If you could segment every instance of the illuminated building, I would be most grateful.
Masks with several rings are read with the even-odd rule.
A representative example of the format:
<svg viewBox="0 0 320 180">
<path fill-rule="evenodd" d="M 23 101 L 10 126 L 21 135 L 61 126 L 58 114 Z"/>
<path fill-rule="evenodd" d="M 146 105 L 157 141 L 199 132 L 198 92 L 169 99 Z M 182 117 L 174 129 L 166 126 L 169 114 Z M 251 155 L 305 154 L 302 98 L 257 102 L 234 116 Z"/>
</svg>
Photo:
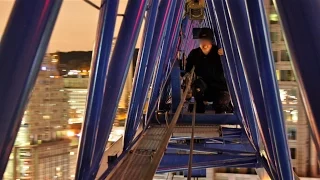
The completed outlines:
<svg viewBox="0 0 320 180">
<path fill-rule="evenodd" d="M 17 136 L 4 179 L 59 179 L 64 180 L 70 178 L 69 171 L 69 148 L 70 140 L 67 136 L 68 120 L 68 111 L 69 107 L 67 94 L 63 88 L 63 81 L 56 68 L 56 59 L 46 56 L 44 59 L 30 99 L 27 106 L 22 120 L 21 127 Z"/>
<path fill-rule="evenodd" d="M 276 66 L 276 72 L 280 90 L 281 100 L 283 105 L 284 117 L 286 121 L 287 132 L 293 167 L 298 176 L 303 177 L 320 177 L 319 167 L 316 161 L 316 151 L 312 148 L 313 144 L 308 125 L 308 121 L 297 82 L 296 82 L 288 51 L 286 47 L 283 32 L 281 28 L 280 22 L 274 6 L 271 0 L 265 0 L 266 11 L 269 18 L 269 22 L 270 34 L 274 58 Z"/>
</svg>

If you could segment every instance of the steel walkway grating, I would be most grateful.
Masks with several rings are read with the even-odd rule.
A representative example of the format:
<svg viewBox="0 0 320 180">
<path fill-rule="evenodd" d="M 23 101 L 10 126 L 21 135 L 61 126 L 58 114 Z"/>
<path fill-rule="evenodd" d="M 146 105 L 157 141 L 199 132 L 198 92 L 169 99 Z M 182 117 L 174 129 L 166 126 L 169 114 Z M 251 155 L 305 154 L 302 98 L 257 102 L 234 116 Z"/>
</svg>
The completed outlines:
<svg viewBox="0 0 320 180">
<path fill-rule="evenodd" d="M 141 140 L 137 144 L 135 148 L 123 158 L 122 162 L 119 163 L 111 173 L 107 179 L 114 180 L 125 180 L 129 179 L 140 180 L 144 179 L 146 171 L 153 161 L 153 156 L 157 151 L 165 135 L 167 130 L 166 126 L 154 126 L 148 130 Z M 217 133 L 218 129 L 218 126 L 196 126 L 194 131 L 202 134 L 211 133 Z M 179 133 L 191 134 L 191 126 L 178 126 L 174 128 L 174 134 Z"/>
</svg>

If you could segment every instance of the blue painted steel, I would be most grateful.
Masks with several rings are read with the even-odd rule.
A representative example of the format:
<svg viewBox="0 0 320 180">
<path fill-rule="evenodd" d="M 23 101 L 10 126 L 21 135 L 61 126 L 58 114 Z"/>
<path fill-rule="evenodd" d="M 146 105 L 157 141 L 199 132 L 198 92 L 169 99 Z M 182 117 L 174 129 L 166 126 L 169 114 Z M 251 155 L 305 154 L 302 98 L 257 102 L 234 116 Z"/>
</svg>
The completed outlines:
<svg viewBox="0 0 320 180">
<path fill-rule="evenodd" d="M 237 167 L 256 168 L 260 166 L 261 165 L 257 164 L 257 160 L 255 156 L 248 156 L 230 155 L 226 155 L 198 154 L 194 154 L 193 157 L 193 165 L 192 163 L 193 168 L 191 169 L 201 169 L 217 167 Z M 157 173 L 164 172 L 171 172 L 178 171 L 187 170 L 188 166 L 188 159 L 189 155 L 187 154 L 169 154 L 165 153 L 162 159 L 158 168 Z"/>
<path fill-rule="evenodd" d="M 147 96 L 146 96 L 151 84 L 154 72 L 156 69 L 156 65 L 160 47 L 161 47 L 163 41 L 165 28 L 166 26 L 166 21 L 168 18 L 171 7 L 173 0 L 168 0 L 170 1 L 162 1 L 160 2 L 157 16 L 156 21 L 156 27 L 155 27 L 151 45 L 150 53 L 147 67 L 146 69 L 145 78 L 143 82 L 143 87 L 141 91 L 142 97 L 141 95 L 140 104 L 145 104 Z M 137 111 L 137 117 L 141 117 L 142 115 L 143 107 L 140 107 Z M 135 129 L 139 128 L 138 127 L 140 122 L 138 120 L 134 126 Z"/>
<path fill-rule="evenodd" d="M 212 143 L 200 144 L 196 143 L 195 142 L 193 151 L 204 152 L 215 152 L 219 151 L 225 153 L 249 153 L 254 154 L 257 152 L 252 148 L 251 144 L 227 144 L 216 143 Z M 167 148 L 170 149 L 176 149 L 189 151 L 190 149 L 190 145 L 185 144 L 181 144 L 169 143 Z"/>
<path fill-rule="evenodd" d="M 105 180 L 109 174 L 113 169 L 115 167 L 116 167 L 119 162 L 121 162 L 121 161 L 127 154 L 128 153 L 129 153 L 132 148 L 138 141 L 142 136 L 144 133 L 144 131 L 141 131 L 134 139 L 130 144 L 128 148 L 122 152 L 120 156 L 116 159 L 116 161 L 111 164 L 108 164 L 108 169 L 106 169 L 102 175 L 97 179 L 101 180 Z"/>
<path fill-rule="evenodd" d="M 149 107 L 147 115 L 150 116 L 151 114 L 150 110 L 151 111 L 153 107 L 156 103 L 155 101 L 157 100 L 162 83 L 162 82 L 165 78 L 165 76 L 163 76 L 165 69 L 166 68 L 170 58 L 171 49 L 173 45 L 175 42 L 174 41 L 176 34 L 177 29 L 179 26 L 178 22 L 180 21 L 179 16 L 181 9 L 182 0 L 175 0 L 177 1 L 173 1 L 172 7 L 169 16 L 166 29 L 166 35 L 164 39 L 162 53 L 159 60 L 157 73 L 155 75 L 155 81 L 153 84 L 151 96 L 149 104 Z"/>
<path fill-rule="evenodd" d="M 243 1 L 234 1 L 226 0 L 233 28 L 235 35 L 236 42 L 240 53 L 241 62 L 245 70 L 246 77 L 249 83 L 251 92 L 254 100 L 253 102 L 259 118 L 257 118 L 260 131 L 263 136 L 264 142 L 271 142 L 269 146 L 266 145 L 268 157 L 270 158 L 270 161 L 276 162 L 276 165 L 272 166 L 277 168 L 278 174 L 280 176 L 282 175 L 279 168 L 281 163 L 287 164 L 287 162 L 280 163 L 279 155 L 275 148 L 274 135 L 271 130 L 269 133 L 269 128 L 271 128 L 271 121 L 273 121 L 266 113 L 266 106 L 263 95 L 261 87 L 260 76 L 258 69 L 256 56 L 255 52 L 255 48 L 252 42 L 252 37 L 250 33 L 250 24 L 249 24 L 245 5 Z M 285 173 L 285 177 L 280 177 L 283 179 L 290 179 L 290 174 Z M 288 168 L 286 168 L 281 171 L 286 172 Z M 273 156 L 271 155 L 270 151 L 273 151 Z"/>
<path fill-rule="evenodd" d="M 264 108 L 261 103 L 262 103 L 261 97 L 259 98 L 258 99 L 256 95 L 255 99 L 255 103 L 251 103 L 247 102 L 246 108 L 250 109 L 250 105 L 251 104 L 256 113 L 257 126 L 261 136 L 261 139 L 264 145 L 266 153 L 268 158 L 267 158 L 269 165 L 271 168 L 273 175 L 271 176 L 276 177 L 277 175 L 277 167 L 276 163 L 277 159 L 274 154 L 275 154 L 273 145 L 270 139 L 270 135 L 269 131 L 267 127 L 269 127 L 268 122 L 265 117 L 264 112 L 261 112 L 261 108 Z M 235 62 L 239 76 L 240 80 L 242 80 L 242 83 L 244 87 L 243 90 L 243 100 L 246 100 L 250 93 L 250 101 L 253 102 L 251 96 L 255 93 L 257 93 L 257 89 L 261 85 L 257 83 L 259 82 L 255 82 L 257 79 L 252 78 L 252 76 L 258 76 L 255 72 L 249 70 L 254 70 L 256 70 L 251 68 L 257 68 L 254 66 L 250 67 L 248 72 L 247 71 L 247 75 L 244 70 L 243 63 L 242 63 L 240 58 L 239 57 L 240 60 L 236 61 Z M 238 50 L 237 44 L 235 39 L 235 35 L 232 29 L 231 21 L 230 20 L 229 15 L 226 8 L 226 4 L 224 4 L 223 9 L 224 7 L 225 18 L 227 23 L 229 35 L 231 38 L 232 45 L 234 50 Z M 255 83 L 253 89 L 249 88 L 252 86 L 249 85 L 248 76 L 251 77 L 251 83 Z M 239 56 L 239 53 L 235 53 L 235 56 Z M 256 91 L 251 92 L 256 88 Z M 248 88 L 249 92 L 247 92 L 247 88 Z"/>
<path fill-rule="evenodd" d="M 196 114 L 196 118 L 197 124 L 225 124 L 236 125 L 240 124 L 240 122 L 238 118 L 234 115 L 230 114 Z M 182 114 L 178 120 L 177 123 L 180 124 L 191 124 L 192 118 L 192 114 Z M 159 122 L 164 124 L 166 123 L 164 114 L 159 114 L 158 117 Z M 170 117 L 173 117 L 173 114 L 169 113 L 169 123 L 171 119 Z"/>
<path fill-rule="evenodd" d="M 271 130 L 274 135 L 274 140 L 276 152 L 278 156 L 280 165 L 279 167 L 281 175 L 284 179 L 294 179 L 287 137 L 285 125 L 285 121 L 283 115 L 283 111 L 279 91 L 278 83 L 276 78 L 274 61 L 272 53 L 271 42 L 269 35 L 270 33 L 268 27 L 263 1 L 261 0 L 251 0 L 246 3 L 250 21 L 251 25 L 251 31 L 256 52 L 258 69 L 259 69 L 261 81 L 265 103 L 266 111 L 271 122 Z"/>
<path fill-rule="evenodd" d="M 144 106 L 140 99 L 144 98 L 145 94 L 141 94 L 143 86 L 143 82 L 146 74 L 146 70 L 149 58 L 151 46 L 152 38 L 154 33 L 155 25 L 159 2 L 159 0 L 151 0 L 151 8 L 147 14 L 147 17 L 145 25 L 145 33 L 143 46 L 140 52 L 140 61 L 137 62 L 137 67 L 136 69 L 134 83 L 132 91 L 130 104 L 129 106 L 127 118 L 126 122 L 126 126 L 124 138 L 124 144 L 123 149 L 127 148 L 131 142 L 136 132 L 134 125 L 138 123 L 136 122 L 141 120 L 141 118 L 138 114 Z"/>
<path fill-rule="evenodd" d="M 176 61 L 175 62 L 173 65 L 173 69 L 171 73 L 171 81 L 172 95 L 172 99 L 171 112 L 175 112 L 181 100 L 181 91 L 180 68 L 179 63 L 180 62 Z"/>
<path fill-rule="evenodd" d="M 93 52 L 93 56 L 91 68 L 90 82 L 85 116 L 85 120 L 83 124 L 81 140 L 80 141 L 78 157 L 76 179 L 82 179 L 88 172 L 90 168 L 93 154 L 95 138 L 98 128 L 98 119 L 99 121 L 102 105 L 102 97 L 104 93 L 106 82 L 105 82 L 107 67 L 109 60 L 113 38 L 115 22 L 116 22 L 117 12 L 119 1 L 106 1 L 106 0 L 102 2 L 99 17 L 98 28 L 98 33 L 97 33 L 95 50 Z"/>
<path fill-rule="evenodd" d="M 207 1 L 209 7 L 215 10 L 215 17 L 217 24 L 217 28 L 221 35 L 222 44 L 224 45 L 224 49 L 227 63 L 228 64 L 229 70 L 235 93 L 235 97 L 237 101 L 233 100 L 234 104 L 238 103 L 239 105 L 238 109 L 240 114 L 243 120 L 243 124 L 248 126 L 251 131 L 247 132 L 249 138 L 252 137 L 253 144 L 256 149 L 258 149 L 258 135 L 255 118 L 251 101 L 250 100 L 250 95 L 248 89 L 247 82 L 244 76 L 244 73 L 241 66 L 238 71 L 236 63 L 238 62 L 239 65 L 241 65 L 239 55 L 237 48 L 232 46 L 233 43 L 231 41 L 235 38 L 230 34 L 229 23 L 227 23 L 225 9 L 223 2 L 221 0 L 217 0 L 212 3 L 212 1 Z"/>
<path fill-rule="evenodd" d="M 197 170 L 192 170 L 191 173 L 191 177 L 206 177 L 206 169 L 201 169 Z M 188 177 L 188 171 L 183 171 L 184 177 Z"/>
<path fill-rule="evenodd" d="M 1 134 L 0 139 L 0 178 L 3 176 L 15 139 L 19 129 L 26 105 L 30 96 L 30 93 L 35 83 L 40 67 L 42 60 L 47 49 L 48 43 L 62 3 L 62 0 L 34 0 L 31 4 L 29 1 L 21 0 L 16 0 L 7 25 L 2 37 L 0 47 L 0 60 L 1 64 L 0 73 L 0 80 L 1 84 L 0 91 L 0 97 L 2 105 L 0 109 L 0 130 Z"/>
<path fill-rule="evenodd" d="M 113 123 L 121 94 L 124 86 L 128 71 L 132 58 L 133 52 L 139 35 L 140 29 L 147 5 L 147 0 L 132 0 L 128 2 L 127 7 L 125 13 L 117 39 L 112 56 L 108 65 L 106 81 L 106 86 L 104 95 L 103 100 L 103 104 L 100 119 L 98 126 L 98 132 L 95 136 L 95 144 L 92 165 L 90 169 L 89 179 L 94 178 L 99 168 L 100 161 L 102 157 L 106 147 L 107 141 L 113 125 Z"/>
<path fill-rule="evenodd" d="M 232 30 L 231 24 L 225 3 L 218 1 L 214 1 L 216 16 L 218 24 L 220 27 L 223 41 L 226 49 L 228 48 L 228 41 L 230 41 L 231 48 L 233 52 L 233 57 L 234 57 L 233 61 L 229 61 L 231 69 L 235 66 L 234 70 L 230 70 L 236 73 L 236 75 L 239 79 L 241 90 L 241 95 L 243 95 L 238 98 L 242 98 L 238 101 L 240 104 L 240 106 L 243 106 L 242 111 L 243 109 L 249 122 L 248 124 L 250 129 L 251 136 L 255 136 L 258 137 L 259 133 L 253 110 L 253 106 L 251 102 L 250 93 L 248 87 L 248 83 L 246 79 L 242 64 L 240 60 L 238 49 L 235 40 L 234 34 Z M 271 142 L 264 139 L 263 133 L 261 137 L 265 145 L 267 152 L 268 157 L 273 157 L 273 154 Z M 268 162 L 273 168 L 272 172 L 274 172 L 275 162 L 270 158 L 268 158 Z M 255 137 L 253 137 L 254 143 L 255 141 Z M 256 144 L 255 142 L 255 147 L 258 149 Z M 253 129 L 253 124 L 256 130 Z M 220 12 L 221 9 L 224 12 Z M 227 52 L 225 56 L 228 56 Z M 238 90 L 236 92 L 240 93 Z M 264 168 L 269 168 L 268 166 Z"/>
<path fill-rule="evenodd" d="M 320 30 L 319 18 L 320 12 L 320 1 L 308 0 L 297 0 L 293 1 L 285 0 L 274 0 L 281 21 L 285 36 L 286 43 L 289 49 L 290 55 L 295 71 L 299 85 L 299 87 L 303 97 L 304 106 L 306 110 L 312 135 L 318 152 L 320 152 L 320 111 L 318 110 L 320 106 L 320 96 L 316 94 L 319 92 L 320 87 L 318 83 L 315 83 L 315 79 L 320 79 L 320 65 L 319 60 L 320 38 L 319 34 Z M 320 164 L 320 153 L 318 153 L 318 161 Z"/>
</svg>

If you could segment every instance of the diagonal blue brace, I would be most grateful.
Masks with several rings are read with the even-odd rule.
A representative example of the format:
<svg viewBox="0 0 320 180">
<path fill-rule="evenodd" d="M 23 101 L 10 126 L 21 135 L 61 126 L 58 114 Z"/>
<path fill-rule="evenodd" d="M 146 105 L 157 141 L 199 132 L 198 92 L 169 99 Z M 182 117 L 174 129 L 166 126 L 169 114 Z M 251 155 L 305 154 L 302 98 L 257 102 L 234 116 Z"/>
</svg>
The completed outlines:
<svg viewBox="0 0 320 180">
<path fill-rule="evenodd" d="M 320 35 L 319 37 L 320 27 L 319 19 L 320 15 L 320 1 L 308 0 L 297 0 L 293 1 L 287 0 L 274 0 L 277 10 L 279 14 L 282 26 L 284 31 L 286 43 L 289 49 L 290 55 L 297 79 L 308 118 L 310 127 L 317 152 L 320 152 L 320 113 L 319 109 L 320 105 L 320 97 L 319 95 L 320 87 L 319 83 L 315 83 L 315 79 L 320 79 L 320 56 L 319 52 L 320 46 Z M 318 163 L 320 163 L 320 153 L 318 153 Z"/>
<path fill-rule="evenodd" d="M 132 58 L 135 46 L 139 35 L 140 29 L 147 5 L 147 0 L 130 0 L 127 5 L 124 16 L 117 39 L 113 52 L 112 56 L 108 65 L 105 90 L 103 98 L 103 104 L 98 126 L 98 132 L 95 136 L 95 140 L 94 153 L 92 157 L 92 166 L 90 169 L 90 173 L 87 174 L 88 179 L 94 179 L 98 171 L 100 162 L 105 150 L 109 135 L 111 131 L 116 112 L 122 91 L 124 86 L 128 71 Z"/>
<path fill-rule="evenodd" d="M 158 11 L 159 0 L 151 0 L 151 7 L 147 14 L 147 17 L 145 25 L 145 33 L 143 46 L 140 52 L 140 59 L 137 63 L 137 67 L 136 69 L 134 83 L 132 91 L 130 104 L 129 106 L 127 118 L 125 127 L 126 126 L 124 138 L 124 144 L 123 149 L 127 149 L 127 148 L 132 141 L 135 135 L 136 131 L 135 126 L 136 122 L 142 120 L 138 113 L 143 110 L 144 104 L 141 100 L 145 95 L 141 93 L 143 86 L 143 82 L 145 78 L 146 74 L 146 70 L 148 63 L 150 53 L 151 45 L 155 27 L 157 13 Z"/>
<path fill-rule="evenodd" d="M 237 101 L 239 104 L 239 111 L 240 115 L 243 119 L 243 124 L 249 127 L 250 131 L 246 133 L 252 137 L 253 143 L 256 149 L 258 149 L 258 138 L 255 119 L 249 94 L 247 83 L 245 79 L 244 74 L 241 67 L 238 71 L 236 64 L 240 59 L 237 48 L 232 46 L 232 38 L 234 41 L 234 37 L 230 35 L 229 25 L 226 21 L 225 16 L 226 16 L 223 2 L 221 0 L 217 0 L 212 3 L 212 0 L 208 1 L 208 6 L 213 8 L 215 11 L 215 16 L 217 24 L 217 27 L 221 34 L 221 39 L 224 46 L 225 54 L 227 63 L 229 68 L 229 72 L 231 73 L 233 86 L 235 90 L 235 94 Z"/>
<path fill-rule="evenodd" d="M 196 114 L 196 118 L 197 124 L 205 124 L 210 125 L 224 124 L 235 125 L 239 125 L 240 123 L 239 119 L 235 115 L 231 114 Z M 191 124 L 192 120 L 192 114 L 186 113 L 187 114 L 182 114 L 179 118 L 177 122 L 179 124 Z M 166 123 L 165 116 L 165 114 L 158 114 L 158 119 L 160 123 Z M 169 113 L 168 115 L 169 119 L 168 122 L 170 122 L 173 114 Z"/>
<path fill-rule="evenodd" d="M 152 115 L 151 112 L 152 109 L 156 103 L 156 99 L 158 98 L 160 89 L 162 85 L 162 83 L 165 78 L 164 73 L 166 69 L 168 63 L 173 52 L 171 49 L 173 49 L 173 45 L 176 43 L 177 39 L 175 37 L 179 27 L 180 23 L 179 23 L 181 18 L 179 14 L 181 14 L 182 8 L 181 10 L 183 0 L 177 0 L 173 2 L 172 6 L 172 10 L 170 13 L 170 15 L 167 23 L 167 27 L 165 39 L 164 38 L 162 53 L 159 60 L 157 72 L 155 76 L 155 81 L 153 85 L 150 101 L 149 103 L 148 116 Z"/>
<path fill-rule="evenodd" d="M 194 151 L 203 152 L 219 152 L 217 151 L 224 153 L 249 153 L 254 154 L 257 152 L 252 148 L 251 144 L 229 144 L 211 143 L 201 144 L 195 143 L 194 146 Z M 167 148 L 170 149 L 176 149 L 189 151 L 190 149 L 190 145 L 185 144 L 181 144 L 169 143 Z"/>
<path fill-rule="evenodd" d="M 257 63 L 260 74 L 260 78 L 262 79 L 261 83 L 263 90 L 263 94 L 266 106 L 265 107 L 271 121 L 271 130 L 274 135 L 274 141 L 276 144 L 275 148 L 278 155 L 279 161 L 282 177 L 285 177 L 285 179 L 292 178 L 293 180 L 293 172 L 291 162 L 291 158 L 289 150 L 288 142 L 285 125 L 285 121 L 283 116 L 283 112 L 277 79 L 276 79 L 274 59 L 272 54 L 271 41 L 269 36 L 270 34 L 268 27 L 264 4 L 263 0 L 247 0 L 247 8 L 251 25 L 251 31 L 253 38 L 253 42 L 255 46 L 257 59 Z"/>
<path fill-rule="evenodd" d="M 79 148 L 78 159 L 77 164 L 76 179 L 80 179 L 84 177 L 88 172 L 90 168 L 94 147 L 95 137 L 97 131 L 102 105 L 103 96 L 106 83 L 105 81 L 108 63 L 112 44 L 117 13 L 119 1 L 107 1 L 103 1 L 100 10 L 98 25 L 95 50 L 93 52 L 93 56 L 91 68 L 90 82 L 88 96 L 87 100 L 85 118 L 81 134 L 81 138 Z"/>
<path fill-rule="evenodd" d="M 260 166 L 261 165 L 257 164 L 257 160 L 255 156 L 250 156 L 228 155 L 223 155 L 203 154 L 194 154 L 193 157 L 193 164 L 192 162 L 193 168 L 191 169 L 201 169 L 217 167 L 239 167 L 256 168 Z M 158 168 L 157 173 L 164 172 L 171 172 L 178 171 L 187 170 L 188 166 L 188 154 L 169 154 L 165 153 L 162 159 Z"/>
<path fill-rule="evenodd" d="M 267 115 L 266 108 L 269 104 L 267 104 L 264 98 L 260 80 L 261 75 L 258 68 L 257 61 L 256 50 L 254 46 L 251 32 L 251 28 L 250 23 L 248 19 L 248 14 L 246 10 L 245 3 L 243 0 L 239 1 L 234 1 L 226 0 L 232 24 L 233 29 L 235 34 L 237 45 L 240 53 L 241 61 L 245 70 L 246 76 L 250 85 L 252 96 L 253 94 L 254 104 L 258 113 L 258 123 L 260 130 L 263 134 L 264 142 L 271 141 L 272 150 L 268 149 L 271 146 L 267 146 L 267 153 L 269 158 L 277 164 L 272 166 L 277 167 L 277 174 L 279 178 L 286 179 L 292 179 L 292 173 L 290 161 L 290 158 L 285 155 L 280 156 L 283 152 L 286 155 L 287 149 L 276 149 L 275 136 L 274 131 L 272 131 L 272 119 Z M 269 154 L 273 150 L 273 157 Z"/>
<path fill-rule="evenodd" d="M 148 63 L 145 74 L 145 77 L 143 83 L 143 87 L 141 91 L 142 96 L 141 96 L 139 104 L 145 104 L 147 98 L 147 94 L 149 91 L 151 84 L 154 72 L 156 68 L 156 64 L 160 48 L 164 38 L 166 24 L 166 20 L 167 20 L 172 7 L 171 6 L 173 0 L 169 0 L 167 1 L 162 1 L 160 2 L 157 16 L 156 21 L 156 25 L 152 39 L 151 47 L 150 52 Z M 142 116 L 143 106 L 141 106 L 137 111 L 137 117 L 141 117 Z M 134 126 L 135 131 L 139 126 L 140 120 L 136 120 Z"/>
<path fill-rule="evenodd" d="M 0 179 L 2 178 L 16 137 L 19 130 L 25 107 L 27 103 L 34 85 L 44 56 L 46 52 L 47 48 L 62 2 L 62 0 L 34 0 L 31 4 L 29 1 L 21 0 L 16 0 L 13 7 L 8 23 L 2 37 L 0 45 L 0 80 L 1 84 L 0 89 L 0 97 L 2 105 L 0 109 L 0 130 L 1 134 L 0 139 Z"/>
</svg>

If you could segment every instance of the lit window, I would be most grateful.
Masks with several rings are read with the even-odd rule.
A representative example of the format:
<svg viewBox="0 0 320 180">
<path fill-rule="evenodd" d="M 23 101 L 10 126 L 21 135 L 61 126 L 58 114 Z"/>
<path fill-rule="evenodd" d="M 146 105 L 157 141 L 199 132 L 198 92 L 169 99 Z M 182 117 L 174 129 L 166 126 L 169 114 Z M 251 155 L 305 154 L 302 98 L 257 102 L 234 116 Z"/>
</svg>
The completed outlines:
<svg viewBox="0 0 320 180">
<path fill-rule="evenodd" d="M 297 89 L 295 88 L 291 88 L 293 89 L 280 89 L 280 97 L 283 104 L 296 104 L 298 103 L 297 98 Z"/>
<path fill-rule="evenodd" d="M 273 13 L 274 14 L 270 14 L 270 24 L 278 24 L 279 19 L 277 14 Z"/>
<path fill-rule="evenodd" d="M 74 152 L 70 152 L 70 155 L 74 155 L 75 153 Z"/>
<path fill-rule="evenodd" d="M 41 67 L 41 70 L 45 70 L 44 71 L 48 69 L 45 67 Z"/>
<path fill-rule="evenodd" d="M 44 119 L 50 119 L 52 117 L 48 115 L 44 115 L 43 118 Z"/>
</svg>

